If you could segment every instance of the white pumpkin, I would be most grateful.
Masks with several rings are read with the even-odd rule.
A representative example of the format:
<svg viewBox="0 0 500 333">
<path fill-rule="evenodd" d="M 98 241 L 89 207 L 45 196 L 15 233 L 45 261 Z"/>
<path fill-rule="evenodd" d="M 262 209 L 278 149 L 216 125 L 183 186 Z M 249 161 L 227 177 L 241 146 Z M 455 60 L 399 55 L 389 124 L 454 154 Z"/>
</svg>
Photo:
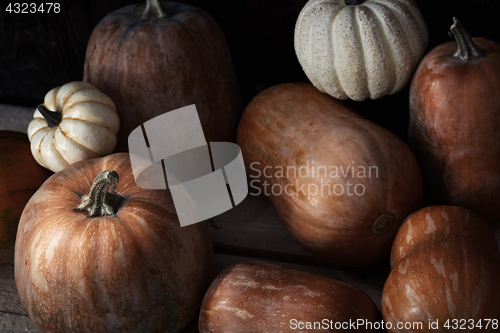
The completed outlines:
<svg viewBox="0 0 500 333">
<path fill-rule="evenodd" d="M 116 137 L 119 127 L 119 119 L 113 101 L 91 84 L 79 81 L 75 81 L 53 89 L 47 93 L 44 99 L 44 104 L 40 105 L 34 113 L 34 119 L 30 122 L 27 132 L 31 145 L 31 151 L 36 161 L 42 166 L 56 173 L 71 164 L 83 160 L 100 157 L 110 154 L 114 150 L 117 141 Z"/>
<path fill-rule="evenodd" d="M 400 91 L 410 80 L 413 73 L 423 56 L 428 46 L 428 31 L 424 20 L 414 0 L 310 0 L 302 9 L 296 23 L 294 43 L 298 59 L 306 75 L 317 89 L 339 99 L 350 99 L 360 101 L 370 98 L 375 99 Z"/>
</svg>

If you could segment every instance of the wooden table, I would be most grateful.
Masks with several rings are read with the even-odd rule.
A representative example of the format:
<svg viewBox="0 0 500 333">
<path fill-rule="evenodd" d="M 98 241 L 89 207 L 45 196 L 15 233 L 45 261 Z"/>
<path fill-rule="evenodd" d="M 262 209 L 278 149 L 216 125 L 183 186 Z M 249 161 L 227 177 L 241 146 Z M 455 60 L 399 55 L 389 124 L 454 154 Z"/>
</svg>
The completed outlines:
<svg viewBox="0 0 500 333">
<path fill-rule="evenodd" d="M 320 261 L 303 250 L 293 239 L 286 230 L 275 209 L 265 197 L 249 195 L 240 205 L 209 222 L 215 249 L 215 270 L 217 274 L 228 266 L 244 261 L 257 260 L 278 264 L 292 268 L 338 279 L 353 284 L 367 293 L 380 308 L 381 293 L 384 283 L 389 271 L 388 261 L 373 266 L 360 268 L 348 268 L 336 266 Z M 0 333 L 21 332 L 38 332 L 27 315 L 19 299 L 15 284 L 13 262 L 5 265 L 0 265 Z M 25 108 L 0 104 L 0 129 L 7 129 L 25 132 L 35 108 Z M 182 333 L 197 332 L 197 317 Z M 500 224 L 496 223 L 494 231 L 500 245 Z"/>
</svg>

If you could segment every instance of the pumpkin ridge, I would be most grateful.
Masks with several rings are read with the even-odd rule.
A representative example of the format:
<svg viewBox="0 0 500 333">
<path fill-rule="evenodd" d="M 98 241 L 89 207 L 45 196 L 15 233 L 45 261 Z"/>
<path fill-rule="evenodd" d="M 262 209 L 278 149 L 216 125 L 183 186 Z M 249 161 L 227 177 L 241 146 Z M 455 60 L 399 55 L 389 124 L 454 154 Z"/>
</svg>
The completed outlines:
<svg viewBox="0 0 500 333">
<path fill-rule="evenodd" d="M 106 95 L 100 91 L 96 88 L 97 89 L 85 89 L 77 91 L 75 91 L 72 95 L 75 93 L 78 93 L 86 91 L 95 91 L 105 99 L 107 99 L 112 102 L 109 104 L 105 104 L 107 103 L 97 100 L 90 100 L 92 101 L 84 100 L 78 101 L 69 105 L 66 105 L 66 104 L 69 99 L 69 97 L 66 101 L 65 105 L 64 104 L 64 109 L 67 109 L 72 107 L 77 104 L 82 103 L 95 103 L 103 105 L 110 109 L 111 109 L 115 112 L 116 112 L 116 108 L 113 101 Z M 61 113 L 63 113 L 63 110 L 61 110 Z"/>
<path fill-rule="evenodd" d="M 57 109 L 57 96 L 59 91 L 61 87 L 58 87 L 54 89 L 53 98 L 53 105 L 54 109 Z"/>
<path fill-rule="evenodd" d="M 51 131 L 53 132 L 52 137 L 53 135 L 52 141 L 55 153 L 56 151 L 57 153 L 66 164 L 67 165 L 71 164 L 62 156 L 62 155 L 58 148 L 57 144 L 57 140 L 55 140 L 55 133 L 57 129 L 60 130 L 62 134 L 60 127 L 56 127 L 58 128 Z M 41 148 L 41 143 L 40 146 Z"/>
<path fill-rule="evenodd" d="M 336 56 L 334 51 L 333 53 L 334 47 L 330 41 L 330 47 L 332 51 L 332 56 L 331 60 L 333 63 L 334 72 L 333 70 L 334 79 L 336 83 L 337 87 L 337 90 L 340 94 L 341 92 L 344 97 L 343 98 L 347 97 L 345 90 L 341 81 L 338 74 L 336 61 L 337 57 Z M 335 27 L 335 22 L 337 18 L 340 13 L 342 8 L 339 9 L 333 16 L 330 28 L 330 32 L 332 35 L 330 40 L 333 40 L 333 35 L 335 34 L 334 25 Z M 312 39 L 310 35 L 310 44 L 312 44 Z M 312 49 L 312 45 L 309 45 L 309 48 Z"/>
<path fill-rule="evenodd" d="M 35 132 L 33 132 L 30 138 L 30 141 L 32 137 L 41 130 L 42 130 L 49 127 L 48 124 L 47 126 L 43 126 L 38 128 Z M 40 120 L 44 119 L 43 117 L 41 118 L 37 118 L 35 119 L 40 119 Z"/>
<path fill-rule="evenodd" d="M 82 122 L 86 124 L 91 124 L 100 127 L 105 128 L 112 132 L 116 134 L 110 127 L 104 124 L 97 124 L 97 123 L 82 119 L 78 118 L 71 117 L 67 117 L 63 119 L 78 121 Z M 77 143 L 79 143 L 75 141 L 76 140 L 72 140 L 74 141 Z"/>
<path fill-rule="evenodd" d="M 368 87 L 369 87 L 366 61 L 365 52 L 365 47 L 363 41 L 362 35 L 360 30 L 359 17 L 359 10 L 358 6 L 353 6 L 351 12 L 354 25 L 354 29 L 357 34 L 357 39 L 359 40 L 360 50 L 361 57 L 359 58 L 361 61 L 362 72 L 367 74 L 361 76 L 364 82 L 359 82 L 357 89 L 361 88 L 361 90 L 368 91 L 368 94 L 370 94 Z"/>
<path fill-rule="evenodd" d="M 75 93 L 81 91 L 79 90 L 73 90 L 66 98 L 62 100 L 61 107 L 62 105 L 61 110 L 56 110 L 62 112 L 62 109 L 64 109 L 68 100 L 69 100 L 71 96 L 75 94 Z M 89 87 L 89 89 L 84 89 L 87 90 L 96 90 L 98 89 L 94 87 L 94 89 L 93 89 Z M 57 99 L 57 92 L 55 95 Z M 56 105 L 56 109 L 57 109 L 57 103 Z"/>
<path fill-rule="evenodd" d="M 419 24 L 419 20 L 413 15 L 412 11 L 408 9 L 405 5 L 400 2 L 393 0 L 373 0 L 380 4 L 386 4 L 388 8 L 390 8 L 392 13 L 395 13 L 396 22 L 398 23 L 404 33 L 404 39 L 409 49 L 412 60 L 412 67 L 416 67 L 419 63 L 421 59 L 422 54 L 426 46 L 418 53 L 418 44 L 416 49 L 412 49 L 411 36 L 411 32 L 417 29 L 417 33 L 420 40 L 425 41 L 425 45 L 427 45 L 428 41 L 426 34 L 422 31 L 423 27 Z M 407 29 L 403 23 L 404 20 L 406 20 L 412 24 L 414 29 Z"/>
<path fill-rule="evenodd" d="M 389 60 L 388 66 L 393 70 L 393 76 L 391 82 L 386 86 L 390 94 L 394 93 L 397 89 L 398 73 L 396 66 L 395 53 L 393 46 L 389 41 L 388 35 L 381 18 L 378 16 L 379 11 L 374 10 L 371 6 L 379 6 L 384 8 L 386 12 L 390 15 L 392 14 L 390 10 L 385 6 L 374 1 L 373 3 L 368 2 L 364 4 L 365 8 L 369 9 L 372 13 L 372 17 L 382 38 L 383 44 L 383 48 L 391 50 L 391 52 L 386 52 L 383 59 L 384 61 L 387 57 Z"/>
<path fill-rule="evenodd" d="M 63 134 L 65 138 L 74 142 L 85 149 L 93 153 L 94 154 L 99 156 L 100 154 L 97 153 L 90 149 L 84 145 L 78 142 L 72 138 L 68 136 L 66 132 L 61 129 L 61 127 L 58 127 L 57 130 L 58 130 Z M 61 156 L 62 157 L 62 155 L 57 148 L 57 141 L 55 140 L 53 140 L 55 149 Z M 66 159 L 63 158 L 68 164 L 69 164 L 66 160 Z M 55 131 L 54 132 L 55 134 Z"/>
<path fill-rule="evenodd" d="M 332 76 L 328 79 L 336 83 L 333 84 L 338 93 L 342 94 L 345 98 L 346 94 L 338 75 L 335 62 L 336 58 L 335 52 L 331 52 L 331 55 L 329 61 L 333 63 L 332 67 L 333 71 L 331 71 Z M 333 6 L 337 7 L 332 17 L 330 27 L 329 25 L 330 32 L 332 35 L 330 41 L 332 38 L 335 33 L 334 28 L 337 17 L 341 11 L 344 3 L 345 8 L 345 4 L 342 0 L 338 4 L 337 1 L 320 1 L 316 4 L 333 4 Z M 309 57 L 311 60 L 314 59 L 313 51 L 314 49 L 312 45 L 313 39 L 312 35 L 313 35 L 314 30 L 313 28 L 316 23 L 316 21 L 319 17 L 319 15 L 315 15 L 316 20 L 314 22 L 311 26 L 309 37 L 309 47 L 310 53 Z M 327 82 L 320 82 L 319 79 L 314 76 L 314 80 L 321 86 L 321 90 L 326 93 L 326 89 L 323 88 L 329 85 L 327 80 Z M 333 51 L 334 48 L 331 42 L 329 42 L 328 47 Z M 312 64 L 315 66 L 317 64 Z"/>
</svg>

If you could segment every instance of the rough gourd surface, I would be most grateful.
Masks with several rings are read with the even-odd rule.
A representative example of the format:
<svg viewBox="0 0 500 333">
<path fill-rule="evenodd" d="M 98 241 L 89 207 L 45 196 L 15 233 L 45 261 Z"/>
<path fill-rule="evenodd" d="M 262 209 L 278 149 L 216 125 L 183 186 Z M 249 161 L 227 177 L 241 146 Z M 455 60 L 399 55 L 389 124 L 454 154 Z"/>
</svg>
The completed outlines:
<svg viewBox="0 0 500 333">
<path fill-rule="evenodd" d="M 414 71 L 423 56 L 428 44 L 428 31 L 424 20 L 415 2 L 411 0 L 378 0 L 356 1 L 357 5 L 348 5 L 342 0 L 311 0 L 303 8 L 297 20 L 295 31 L 295 50 L 299 61 L 306 75 L 317 89 L 339 99 L 350 99 L 360 101 L 367 99 L 376 99 L 398 92 L 409 82 Z"/>
</svg>

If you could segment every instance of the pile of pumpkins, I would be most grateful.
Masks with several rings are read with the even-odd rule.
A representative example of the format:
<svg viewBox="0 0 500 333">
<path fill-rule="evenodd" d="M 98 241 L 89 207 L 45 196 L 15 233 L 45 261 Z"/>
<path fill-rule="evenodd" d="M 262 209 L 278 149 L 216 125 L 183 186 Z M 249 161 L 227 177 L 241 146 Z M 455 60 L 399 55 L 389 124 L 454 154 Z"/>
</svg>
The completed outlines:
<svg viewBox="0 0 500 333">
<path fill-rule="evenodd" d="M 72 82 L 49 91 L 29 126 L 27 134 L 1 131 L 2 213 L 0 260 L 7 263 L 14 256 L 16 285 L 22 304 L 40 332 L 179 332 L 196 316 L 199 309 L 199 332 L 341 331 L 334 323 L 358 322 L 383 323 L 387 332 L 441 332 L 444 324 L 463 326 L 469 331 L 497 332 L 500 312 L 500 251 L 489 224 L 500 221 L 500 95 L 495 90 L 500 84 L 500 44 L 483 38 L 471 38 L 460 22 L 455 19 L 450 31 L 457 41 L 439 45 L 426 54 L 429 35 L 421 13 L 413 0 L 310 0 L 298 15 L 295 31 L 295 49 L 300 64 L 311 83 L 285 83 L 266 89 L 253 98 L 240 116 L 242 101 L 223 32 L 211 16 L 198 8 L 178 3 L 147 0 L 146 4 L 129 6 L 107 15 L 94 30 L 88 44 L 83 82 Z M 205 222 L 180 228 L 173 201 L 168 190 L 147 190 L 136 186 L 127 150 L 128 134 L 150 118 L 190 104 L 196 104 L 207 141 L 238 141 L 249 177 L 289 190 L 268 196 L 292 236 L 309 253 L 330 263 L 347 266 L 368 266 L 390 257 L 391 271 L 384 286 L 380 308 L 362 290 L 340 281 L 261 262 L 247 262 L 227 268 L 213 280 L 213 245 Z M 409 145 L 384 128 L 360 116 L 344 99 L 359 101 L 379 98 L 400 92 L 411 80 Z M 265 169 L 306 167 L 317 170 L 338 167 L 348 171 L 339 175 L 288 173 L 284 176 L 266 173 Z M 332 188 L 349 185 L 363 189 L 362 195 L 310 192 L 311 188 Z M 358 175 L 356 167 L 377 169 L 375 176 Z M 381 326 L 359 327 L 357 331 L 376 332 Z M 402 328 L 397 323 L 418 323 L 424 327 Z M 432 205 L 422 208 L 424 193 Z"/>
</svg>

